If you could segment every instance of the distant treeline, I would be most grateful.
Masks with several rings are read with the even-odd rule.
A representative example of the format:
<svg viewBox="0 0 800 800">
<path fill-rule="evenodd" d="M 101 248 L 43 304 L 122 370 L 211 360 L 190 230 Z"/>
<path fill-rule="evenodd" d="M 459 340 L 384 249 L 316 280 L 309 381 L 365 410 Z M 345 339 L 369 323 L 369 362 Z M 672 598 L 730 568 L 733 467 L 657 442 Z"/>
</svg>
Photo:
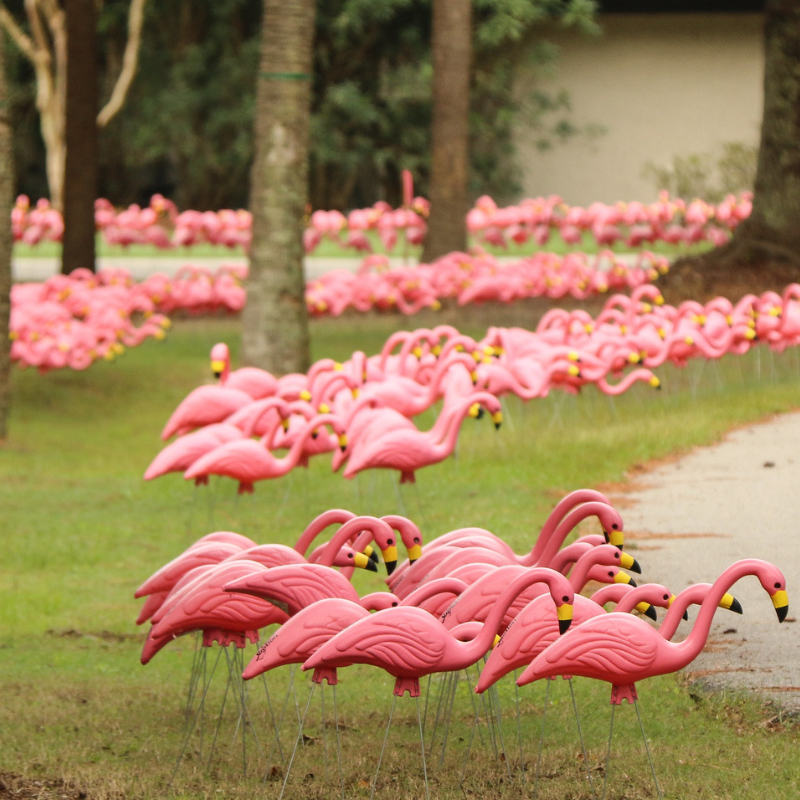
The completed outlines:
<svg viewBox="0 0 800 800">
<path fill-rule="evenodd" d="M 247 206 L 255 91 L 259 53 L 261 0 L 153 0 L 148 6 L 138 73 L 124 109 L 101 134 L 101 194 L 117 205 L 146 202 L 157 191 L 173 199 L 182 208 L 211 209 Z M 318 0 L 312 129 L 311 200 L 313 207 L 342 209 L 372 204 L 378 199 L 399 203 L 401 170 L 408 167 L 415 176 L 417 193 L 427 192 L 430 115 L 430 0 Z M 516 65 L 527 59 L 539 64 L 553 62 L 552 49 L 528 35 L 534 24 L 552 19 L 589 26 L 595 8 L 590 0 L 477 0 L 476 5 L 475 65 L 472 96 L 473 186 L 475 194 L 487 192 L 500 200 L 514 196 L 518 186 L 511 127 L 522 113 L 525 123 L 540 128 L 543 143 L 575 133 L 567 118 L 568 98 L 547 96 L 531 87 L 528 94 L 511 93 Z M 8 48 L 18 190 L 36 198 L 47 195 L 43 148 L 35 105 L 35 82 L 31 66 L 9 41 Z M 109 96 L 125 47 L 129 0 L 103 0 L 100 13 L 101 103 Z M 24 21 L 23 0 L 10 0 L 5 4 L 18 20 Z"/>
</svg>

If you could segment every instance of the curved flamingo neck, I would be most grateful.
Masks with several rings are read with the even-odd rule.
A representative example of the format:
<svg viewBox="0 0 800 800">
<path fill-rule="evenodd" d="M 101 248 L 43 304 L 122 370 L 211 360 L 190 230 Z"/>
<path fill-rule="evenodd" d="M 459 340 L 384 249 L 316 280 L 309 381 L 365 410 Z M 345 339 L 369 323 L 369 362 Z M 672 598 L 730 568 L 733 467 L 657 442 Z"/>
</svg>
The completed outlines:
<svg viewBox="0 0 800 800">
<path fill-rule="evenodd" d="M 713 587 L 707 583 L 700 583 L 689 587 L 678 594 L 669 609 L 658 631 L 665 639 L 670 640 L 675 634 L 684 614 L 691 604 L 701 604 Z"/>
<path fill-rule="evenodd" d="M 343 524 L 351 520 L 357 516 L 354 513 L 343 509 L 331 509 L 319 515 L 308 525 L 295 544 L 294 549 L 304 556 L 313 541 L 323 530 L 333 524 Z"/>
<path fill-rule="evenodd" d="M 303 456 L 303 452 L 307 442 L 311 437 L 315 430 L 324 425 L 328 424 L 340 426 L 340 422 L 339 418 L 331 414 L 322 414 L 308 421 L 307 425 L 298 437 L 285 457 L 281 458 L 273 458 L 276 467 L 284 474 L 297 465 Z"/>
<path fill-rule="evenodd" d="M 619 604 L 629 596 L 636 589 L 628 584 L 609 584 L 602 587 L 593 593 L 590 599 L 594 602 L 601 606 L 611 602 Z M 633 608 L 639 603 L 633 603 Z"/>
<path fill-rule="evenodd" d="M 609 503 L 608 499 L 601 493 L 590 489 L 581 489 L 571 492 L 560 501 L 549 515 L 538 537 L 533 550 L 523 563 L 527 566 L 539 562 L 546 548 L 558 525 L 567 513 L 580 504 L 593 501 Z M 556 546 L 557 550 L 561 543 Z"/>
<path fill-rule="evenodd" d="M 592 500 L 576 506 L 568 513 L 563 514 L 558 521 L 558 525 L 554 524 L 549 535 L 543 529 L 534 547 L 529 555 L 519 560 L 523 566 L 530 566 L 535 565 L 548 566 L 569 534 L 581 521 L 611 507 L 607 501 Z M 560 503 L 551 515 L 552 518 L 559 509 Z"/>
<path fill-rule="evenodd" d="M 553 570 L 543 567 L 537 567 L 529 570 L 512 581 L 499 596 L 495 602 L 479 634 L 470 642 L 463 645 L 465 655 L 475 661 L 487 652 L 508 610 L 519 595 L 530 586 L 536 583 L 544 583 L 548 586 L 551 596 L 558 607 L 561 597 L 569 598 L 564 602 L 572 602 L 574 598 L 574 593 L 566 578 Z"/>
<path fill-rule="evenodd" d="M 594 567 L 602 563 L 606 555 L 601 548 L 592 548 L 592 550 L 581 556 L 577 561 L 568 579 L 574 591 L 578 592 L 582 590 L 585 585 L 588 581 L 590 570 Z"/>
<path fill-rule="evenodd" d="M 417 544 L 422 545 L 422 535 L 420 530 L 416 524 L 407 518 L 400 515 L 385 515 L 380 518 L 390 526 L 390 527 L 398 532 L 407 550 Z"/>
<path fill-rule="evenodd" d="M 715 582 L 702 601 L 699 614 L 692 630 L 684 641 L 673 646 L 676 652 L 680 653 L 687 664 L 699 655 L 707 639 L 714 615 L 723 597 L 734 583 L 744 576 L 751 575 L 759 576 L 767 563 L 757 559 L 747 559 L 735 563 L 723 572 Z"/>
<path fill-rule="evenodd" d="M 460 579 L 451 577 L 446 577 L 427 582 L 402 599 L 400 603 L 401 606 L 418 606 L 423 602 L 439 594 L 448 593 L 459 595 L 468 588 L 468 584 Z"/>
<path fill-rule="evenodd" d="M 261 420 L 269 411 L 274 409 L 278 411 L 279 415 L 284 419 L 290 415 L 290 408 L 288 403 L 281 398 L 275 397 L 265 399 L 261 409 L 247 425 L 243 432 L 245 437 L 251 437 L 258 424 Z"/>
<path fill-rule="evenodd" d="M 378 518 L 367 516 L 359 516 L 350 520 L 340 527 L 328 543 L 318 563 L 327 566 L 332 566 L 336 554 L 344 545 L 363 531 L 371 531 L 373 540 L 377 531 L 382 525 L 387 531 L 391 531 L 388 525 Z"/>
<path fill-rule="evenodd" d="M 443 394 L 441 386 L 451 367 L 457 364 L 462 364 L 470 371 L 474 370 L 475 363 L 473 358 L 457 352 L 455 355 L 445 359 L 439 358 L 425 397 L 426 407 L 432 404 Z"/>
</svg>

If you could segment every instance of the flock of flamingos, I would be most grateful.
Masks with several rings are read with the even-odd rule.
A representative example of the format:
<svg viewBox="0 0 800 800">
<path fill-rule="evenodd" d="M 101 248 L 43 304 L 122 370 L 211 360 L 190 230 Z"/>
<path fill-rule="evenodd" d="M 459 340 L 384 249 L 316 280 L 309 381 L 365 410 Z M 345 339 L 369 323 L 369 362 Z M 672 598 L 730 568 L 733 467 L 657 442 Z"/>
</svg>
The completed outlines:
<svg viewBox="0 0 800 800">
<path fill-rule="evenodd" d="M 518 686 L 549 678 L 580 676 L 610 683 L 612 709 L 624 701 L 637 704 L 637 682 L 684 668 L 702 651 L 717 607 L 741 613 L 741 605 L 728 591 L 739 578 L 755 575 L 772 601 L 780 622 L 786 618 L 789 603 L 784 576 L 778 568 L 762 559 L 736 561 L 711 584 L 695 584 L 676 594 L 660 584 L 637 585 L 625 570 L 641 572 L 639 565 L 624 549 L 623 519 L 604 494 L 582 489 L 567 495 L 553 510 L 528 553 L 518 554 L 489 530 L 471 527 L 451 531 L 425 544 L 419 526 L 403 516 L 368 517 L 333 508 L 312 521 L 293 547 L 279 544 L 258 544 L 234 532 L 209 533 L 147 579 L 135 594 L 146 601 L 137 622 L 151 624 L 141 658 L 144 665 L 176 637 L 198 631 L 202 636 L 202 656 L 195 658 L 193 684 L 204 702 L 209 680 L 196 667 L 215 641 L 227 655 L 230 682 L 250 681 L 277 668 L 298 665 L 312 673 L 308 703 L 298 725 L 294 749 L 286 765 L 281 797 L 285 790 L 315 686 L 336 687 L 340 670 L 357 663 L 378 667 L 395 679 L 394 698 L 383 744 L 385 749 L 396 698 L 407 694 L 416 699 L 421 751 L 421 769 L 428 795 L 425 733 L 420 713 L 421 679 L 436 673 L 450 673 L 452 689 L 441 689 L 451 704 L 459 674 L 464 670 L 471 689 L 470 668 L 482 663 L 474 692 L 486 693 L 512 673 Z M 359 596 L 349 580 L 355 568 L 374 568 L 380 550 L 388 573 L 388 591 Z M 225 647 L 245 648 L 249 641 L 261 644 L 243 671 L 231 661 Z M 604 535 L 587 535 L 563 546 L 578 522 L 596 516 Z M 678 644 L 671 641 L 691 604 L 701 606 L 691 632 Z M 668 609 L 660 627 L 654 627 L 633 612 L 657 619 L 656 608 Z M 272 715 L 275 744 L 279 744 L 287 700 L 277 721 Z M 321 532 L 338 525 L 326 543 L 311 550 Z M 603 585 L 589 597 L 582 594 L 590 580 Z M 407 551 L 408 559 L 397 566 L 400 541 Z M 250 718 L 242 688 L 240 718 Z M 278 626 L 264 642 L 258 630 Z M 520 773 L 524 779 L 523 742 L 520 734 Z M 371 790 L 374 794 L 383 753 L 382 749 Z M 344 782 L 340 760 L 339 779 L 344 797 Z M 186 739 L 196 724 L 199 706 Z M 476 704 L 475 725 L 482 711 Z"/>
<path fill-rule="evenodd" d="M 224 653 L 242 732 L 253 723 L 245 683 L 278 668 L 300 669 L 311 672 L 311 690 L 289 755 L 282 752 L 281 733 L 293 726 L 286 714 L 289 692 L 272 724 L 285 791 L 315 687 L 332 686 L 338 743 L 336 686 L 352 664 L 377 666 L 394 678 L 394 697 L 372 786 L 374 796 L 397 697 L 415 698 L 426 796 L 430 797 L 426 752 L 440 724 L 449 726 L 459 679 L 489 702 L 474 700 L 475 724 L 500 720 L 499 681 L 521 685 L 561 677 L 568 681 L 580 734 L 580 721 L 571 679 L 576 676 L 610 683 L 612 712 L 603 789 L 608 778 L 614 707 L 625 701 L 636 706 L 638 682 L 684 668 L 702 651 L 716 610 L 743 611 L 728 589 L 743 576 L 758 579 L 782 622 L 789 611 L 785 579 L 778 567 L 756 558 L 735 562 L 711 584 L 692 585 L 676 595 L 662 584 L 637 585 L 627 572 L 642 570 L 624 548 L 623 520 L 606 496 L 585 488 L 562 498 L 524 555 L 488 530 L 468 526 L 425 541 L 418 525 L 403 516 L 368 517 L 333 508 L 314 519 L 293 546 L 257 543 L 233 531 L 208 533 L 146 580 L 135 594 L 145 601 L 136 624 L 151 623 L 141 658 L 144 665 L 177 637 L 197 632 L 199 644 L 192 669 L 188 704 L 194 709 L 183 750 L 199 722 L 216 665 Z M 800 343 L 800 285 L 741 299 L 667 305 L 652 282 L 669 268 L 666 260 L 644 250 L 633 264 L 606 249 L 597 255 L 540 253 L 504 266 L 487 254 L 452 254 L 428 266 L 389 269 L 385 256 L 368 256 L 357 276 L 337 271 L 306 286 L 309 313 L 337 315 L 348 309 L 417 311 L 450 298 L 464 304 L 538 296 L 583 298 L 613 291 L 600 314 L 553 309 L 534 330 L 492 328 L 478 341 L 447 325 L 394 334 L 376 357 L 356 352 L 345 363 L 323 358 L 306 373 L 278 377 L 254 368 L 231 369 L 229 348 L 220 342 L 210 353 L 215 382 L 196 388 L 179 404 L 161 432 L 166 445 L 144 473 L 147 481 L 174 472 L 200 485 L 216 474 L 236 480 L 240 494 L 326 453 L 348 479 L 369 468 L 397 471 L 401 483 L 415 481 L 416 472 L 453 454 L 464 420 L 488 415 L 499 429 L 502 397 L 510 392 L 528 401 L 555 391 L 577 393 L 590 384 L 608 395 L 620 394 L 639 381 L 659 388 L 658 366 L 744 353 L 760 342 L 776 350 Z M 173 278 L 158 274 L 137 285 L 124 270 L 79 273 L 13 288 L 11 325 L 12 357 L 25 367 L 84 369 L 98 359 L 110 360 L 149 337 L 163 339 L 172 312 L 240 311 L 246 300 L 243 268 L 230 266 L 215 272 L 187 266 Z M 541 247 L 556 233 L 569 245 L 592 239 L 601 247 L 725 240 L 751 209 L 746 193 L 715 205 L 660 197 L 659 202 L 569 207 L 556 197 L 532 199 L 504 209 L 481 197 L 466 219 L 476 241 L 498 246 L 535 240 Z M 245 211 L 181 212 L 168 200 L 156 195 L 147 209 L 133 206 L 119 213 L 104 199 L 96 203 L 97 227 L 111 244 L 149 243 L 162 248 L 208 243 L 248 247 L 252 219 Z M 391 251 L 401 236 L 417 245 L 425 236 L 428 201 L 414 197 L 409 175 L 405 175 L 403 206 L 310 214 L 304 242 L 310 253 L 325 239 L 368 253 L 376 237 Z M 31 244 L 62 237 L 63 220 L 47 203 L 18 198 L 12 217 L 15 239 Z M 355 569 L 377 570 L 381 552 L 389 590 L 360 596 L 350 581 Z M 432 735 L 420 712 L 420 697 L 431 691 L 430 675 L 445 673 Z M 565 544 L 580 522 L 596 517 L 602 531 Z M 692 604 L 700 607 L 692 629 L 678 644 L 671 641 Z M 438 405 L 438 417 L 426 432 L 413 419 Z M 208 678 L 205 659 L 215 642 L 217 659 Z M 242 654 L 250 642 L 259 646 L 246 666 Z M 526 780 L 520 729 L 519 779 Z M 658 621 L 657 608 L 667 610 L 658 628 L 641 617 Z M 335 525 L 327 543 L 316 538 Z M 398 565 L 401 542 L 409 558 Z M 340 757 L 339 785 L 345 787 Z"/>
</svg>

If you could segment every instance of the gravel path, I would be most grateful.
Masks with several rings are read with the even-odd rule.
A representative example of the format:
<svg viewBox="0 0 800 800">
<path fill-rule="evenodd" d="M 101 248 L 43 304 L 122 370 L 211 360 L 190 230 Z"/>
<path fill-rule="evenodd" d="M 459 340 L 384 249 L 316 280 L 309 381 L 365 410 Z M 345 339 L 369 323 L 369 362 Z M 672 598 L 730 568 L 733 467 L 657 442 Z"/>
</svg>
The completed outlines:
<svg viewBox="0 0 800 800">
<path fill-rule="evenodd" d="M 740 558 L 761 557 L 778 565 L 786 576 L 791 608 L 787 620 L 779 626 L 772 604 L 755 578 L 744 579 L 731 590 L 744 606 L 743 617 L 719 609 L 705 650 L 689 669 L 690 675 L 714 687 L 755 688 L 792 710 L 800 711 L 800 625 L 795 621 L 800 605 L 800 413 L 791 413 L 732 433 L 720 444 L 695 451 L 673 463 L 665 464 L 634 478 L 633 488 L 620 500 L 626 533 L 644 570 L 644 580 L 664 583 L 676 593 L 692 582 L 713 582 L 726 567 Z M 690 623 L 682 623 L 675 641 L 687 634 L 697 615 L 693 608 Z"/>
</svg>

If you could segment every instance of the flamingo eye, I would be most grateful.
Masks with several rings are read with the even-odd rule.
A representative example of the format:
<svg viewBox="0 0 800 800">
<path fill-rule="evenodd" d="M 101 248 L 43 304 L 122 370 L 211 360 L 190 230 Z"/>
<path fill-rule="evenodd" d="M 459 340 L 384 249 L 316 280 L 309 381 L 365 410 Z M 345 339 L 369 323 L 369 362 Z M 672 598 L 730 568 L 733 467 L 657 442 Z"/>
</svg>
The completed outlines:
<svg viewBox="0 0 800 800">
<path fill-rule="evenodd" d="M 568 603 L 569 602 L 569 598 L 568 596 L 564 596 L 563 595 L 562 600 L 564 603 Z"/>
<path fill-rule="evenodd" d="M 667 601 L 669 600 L 669 596 L 665 594 L 664 596 L 663 594 L 663 598 L 666 602 Z"/>
<path fill-rule="evenodd" d="M 619 552 L 615 552 L 614 557 L 619 560 L 620 556 Z"/>
<path fill-rule="evenodd" d="M 614 574 L 613 571 L 609 571 L 608 574 L 608 576 L 613 578 Z"/>
<path fill-rule="evenodd" d="M 388 545 L 390 546 L 394 545 L 394 540 L 390 538 L 390 539 L 387 540 Z"/>
<path fill-rule="evenodd" d="M 774 586 L 776 589 L 780 589 L 782 585 L 780 582 L 776 582 L 774 585 Z"/>
<path fill-rule="evenodd" d="M 397 607 L 398 605 L 398 603 L 397 602 L 393 602 L 392 605 L 392 607 Z"/>
<path fill-rule="evenodd" d="M 420 542 L 420 541 L 419 537 L 415 537 L 413 541 L 414 541 L 415 544 L 419 544 Z"/>
<path fill-rule="evenodd" d="M 354 555 L 353 553 L 349 553 L 348 556 L 348 558 L 353 559 Z"/>
<path fill-rule="evenodd" d="M 614 523 L 612 526 L 613 529 L 616 530 L 618 529 L 618 524 Z"/>
</svg>

